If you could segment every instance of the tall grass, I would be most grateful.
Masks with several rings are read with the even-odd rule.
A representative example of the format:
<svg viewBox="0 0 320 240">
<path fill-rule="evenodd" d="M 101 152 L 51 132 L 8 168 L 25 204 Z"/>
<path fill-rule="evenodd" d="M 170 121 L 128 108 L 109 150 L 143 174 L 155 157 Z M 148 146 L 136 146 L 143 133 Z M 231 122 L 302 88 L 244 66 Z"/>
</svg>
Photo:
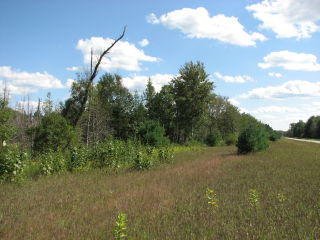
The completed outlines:
<svg viewBox="0 0 320 240">
<path fill-rule="evenodd" d="M 115 220 L 119 213 L 126 213 L 126 234 L 129 239 L 288 239 L 320 239 L 320 158 L 320 150 L 318 144 L 282 140 L 272 144 L 267 151 L 244 156 L 238 155 L 235 147 L 208 148 L 204 151 L 184 152 L 176 154 L 176 161 L 170 165 L 162 165 L 147 171 L 108 172 L 104 169 L 95 169 L 84 172 L 65 173 L 46 177 L 41 177 L 36 181 L 27 181 L 23 185 L 5 184 L 0 185 L 0 238 L 5 239 L 114 239 Z M 208 193 L 207 189 L 215 190 Z"/>
</svg>

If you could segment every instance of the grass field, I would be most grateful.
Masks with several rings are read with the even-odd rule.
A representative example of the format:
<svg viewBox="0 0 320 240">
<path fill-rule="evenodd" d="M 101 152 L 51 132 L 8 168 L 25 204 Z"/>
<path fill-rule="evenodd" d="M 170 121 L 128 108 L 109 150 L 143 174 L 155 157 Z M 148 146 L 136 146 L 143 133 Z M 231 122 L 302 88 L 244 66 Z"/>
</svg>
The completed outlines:
<svg viewBox="0 0 320 240">
<path fill-rule="evenodd" d="M 236 147 L 227 147 L 209 148 L 201 151 L 178 153 L 174 164 L 161 166 L 147 171 L 129 171 L 116 173 L 94 170 L 87 172 L 58 175 L 40 178 L 36 181 L 28 181 L 19 185 L 9 184 L 0 184 L 0 239 L 113 239 L 115 221 L 119 212 L 127 213 L 127 227 L 128 239 L 155 239 L 159 240 L 170 239 L 288 239 L 320 239 L 320 145 L 313 143 L 307 143 L 288 140 L 281 140 L 272 144 L 267 151 L 246 156 L 236 155 Z M 209 204 L 206 195 L 207 188 L 213 189 L 216 194 L 215 204 Z"/>
</svg>

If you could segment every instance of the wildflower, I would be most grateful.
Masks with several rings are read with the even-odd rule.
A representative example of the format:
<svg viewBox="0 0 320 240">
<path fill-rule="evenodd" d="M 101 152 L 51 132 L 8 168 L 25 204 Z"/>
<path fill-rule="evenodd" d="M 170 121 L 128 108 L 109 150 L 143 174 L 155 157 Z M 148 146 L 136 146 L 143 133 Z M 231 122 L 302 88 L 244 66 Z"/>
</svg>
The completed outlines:
<svg viewBox="0 0 320 240">
<path fill-rule="evenodd" d="M 208 200 L 208 204 L 210 204 L 213 208 L 217 208 L 219 207 L 218 203 L 218 199 L 215 192 L 214 191 L 214 190 L 208 188 L 206 191 L 206 195 L 209 201 Z"/>
</svg>

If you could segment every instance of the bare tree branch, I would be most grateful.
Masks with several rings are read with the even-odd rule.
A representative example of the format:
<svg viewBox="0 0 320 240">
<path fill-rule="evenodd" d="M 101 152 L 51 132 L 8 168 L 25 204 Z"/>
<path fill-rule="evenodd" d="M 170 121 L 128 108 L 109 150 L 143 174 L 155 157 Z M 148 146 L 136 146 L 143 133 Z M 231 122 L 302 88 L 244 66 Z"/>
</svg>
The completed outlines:
<svg viewBox="0 0 320 240">
<path fill-rule="evenodd" d="M 86 103 L 88 99 L 89 90 L 91 85 L 92 85 L 93 81 L 98 73 L 98 70 L 100 65 L 103 58 L 114 46 L 114 45 L 124 37 L 126 30 L 126 26 L 125 26 L 121 35 L 105 50 L 101 53 L 96 64 L 95 65 L 93 72 L 92 71 L 92 67 L 91 70 L 90 77 L 88 78 L 87 85 L 85 91 L 84 96 L 81 102 L 80 103 L 80 107 L 78 115 L 75 120 L 74 122 L 74 126 L 77 124 L 83 113 L 84 112 Z"/>
</svg>

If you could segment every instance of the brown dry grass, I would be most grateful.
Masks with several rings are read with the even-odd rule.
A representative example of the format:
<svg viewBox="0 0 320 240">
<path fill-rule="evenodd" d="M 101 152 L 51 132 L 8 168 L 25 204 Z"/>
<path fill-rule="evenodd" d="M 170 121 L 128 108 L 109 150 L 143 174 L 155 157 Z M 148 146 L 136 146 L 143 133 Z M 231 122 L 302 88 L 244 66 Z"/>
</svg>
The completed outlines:
<svg viewBox="0 0 320 240">
<path fill-rule="evenodd" d="M 162 228 L 150 230 L 149 226 L 153 225 L 168 213 L 172 213 L 176 209 L 189 202 L 195 192 L 199 198 L 203 198 L 203 192 L 213 178 L 220 173 L 220 164 L 234 158 L 235 148 L 218 148 L 204 152 L 186 153 L 180 153 L 177 157 L 177 162 L 173 165 L 162 166 L 148 171 L 138 172 L 128 172 L 116 174 L 112 173 L 107 174 L 102 171 L 93 171 L 82 173 L 59 175 L 41 178 L 36 181 L 27 182 L 20 186 L 14 185 L 6 185 L 0 186 L 1 191 L 0 196 L 1 203 L 0 210 L 1 217 L 0 238 L 5 239 L 111 239 L 115 218 L 119 212 L 125 212 L 129 217 L 129 229 L 136 229 L 132 233 L 134 238 L 135 232 L 145 232 L 146 237 L 151 230 L 154 236 L 165 237 L 167 230 Z"/>
<path fill-rule="evenodd" d="M 125 212 L 128 217 L 128 231 L 129 239 L 144 240 L 230 239 L 320 239 L 320 149 L 318 144 L 306 143 L 287 140 L 282 140 L 272 144 L 268 151 L 242 156 L 236 155 L 236 149 L 232 147 L 211 148 L 201 152 L 181 153 L 177 156 L 177 161 L 171 165 L 165 165 L 143 172 L 132 171 L 113 173 L 95 170 L 87 172 L 50 176 L 24 183 L 20 186 L 10 184 L 0 185 L 0 239 L 113 239 L 113 229 L 118 212 Z M 206 199 L 205 192 L 208 187 L 214 189 L 219 200 L 219 207 L 214 213 Z M 249 205 L 248 191 L 255 188 L 259 196 L 259 207 L 253 208 Z M 279 194 L 285 197 L 279 201 Z"/>
</svg>

